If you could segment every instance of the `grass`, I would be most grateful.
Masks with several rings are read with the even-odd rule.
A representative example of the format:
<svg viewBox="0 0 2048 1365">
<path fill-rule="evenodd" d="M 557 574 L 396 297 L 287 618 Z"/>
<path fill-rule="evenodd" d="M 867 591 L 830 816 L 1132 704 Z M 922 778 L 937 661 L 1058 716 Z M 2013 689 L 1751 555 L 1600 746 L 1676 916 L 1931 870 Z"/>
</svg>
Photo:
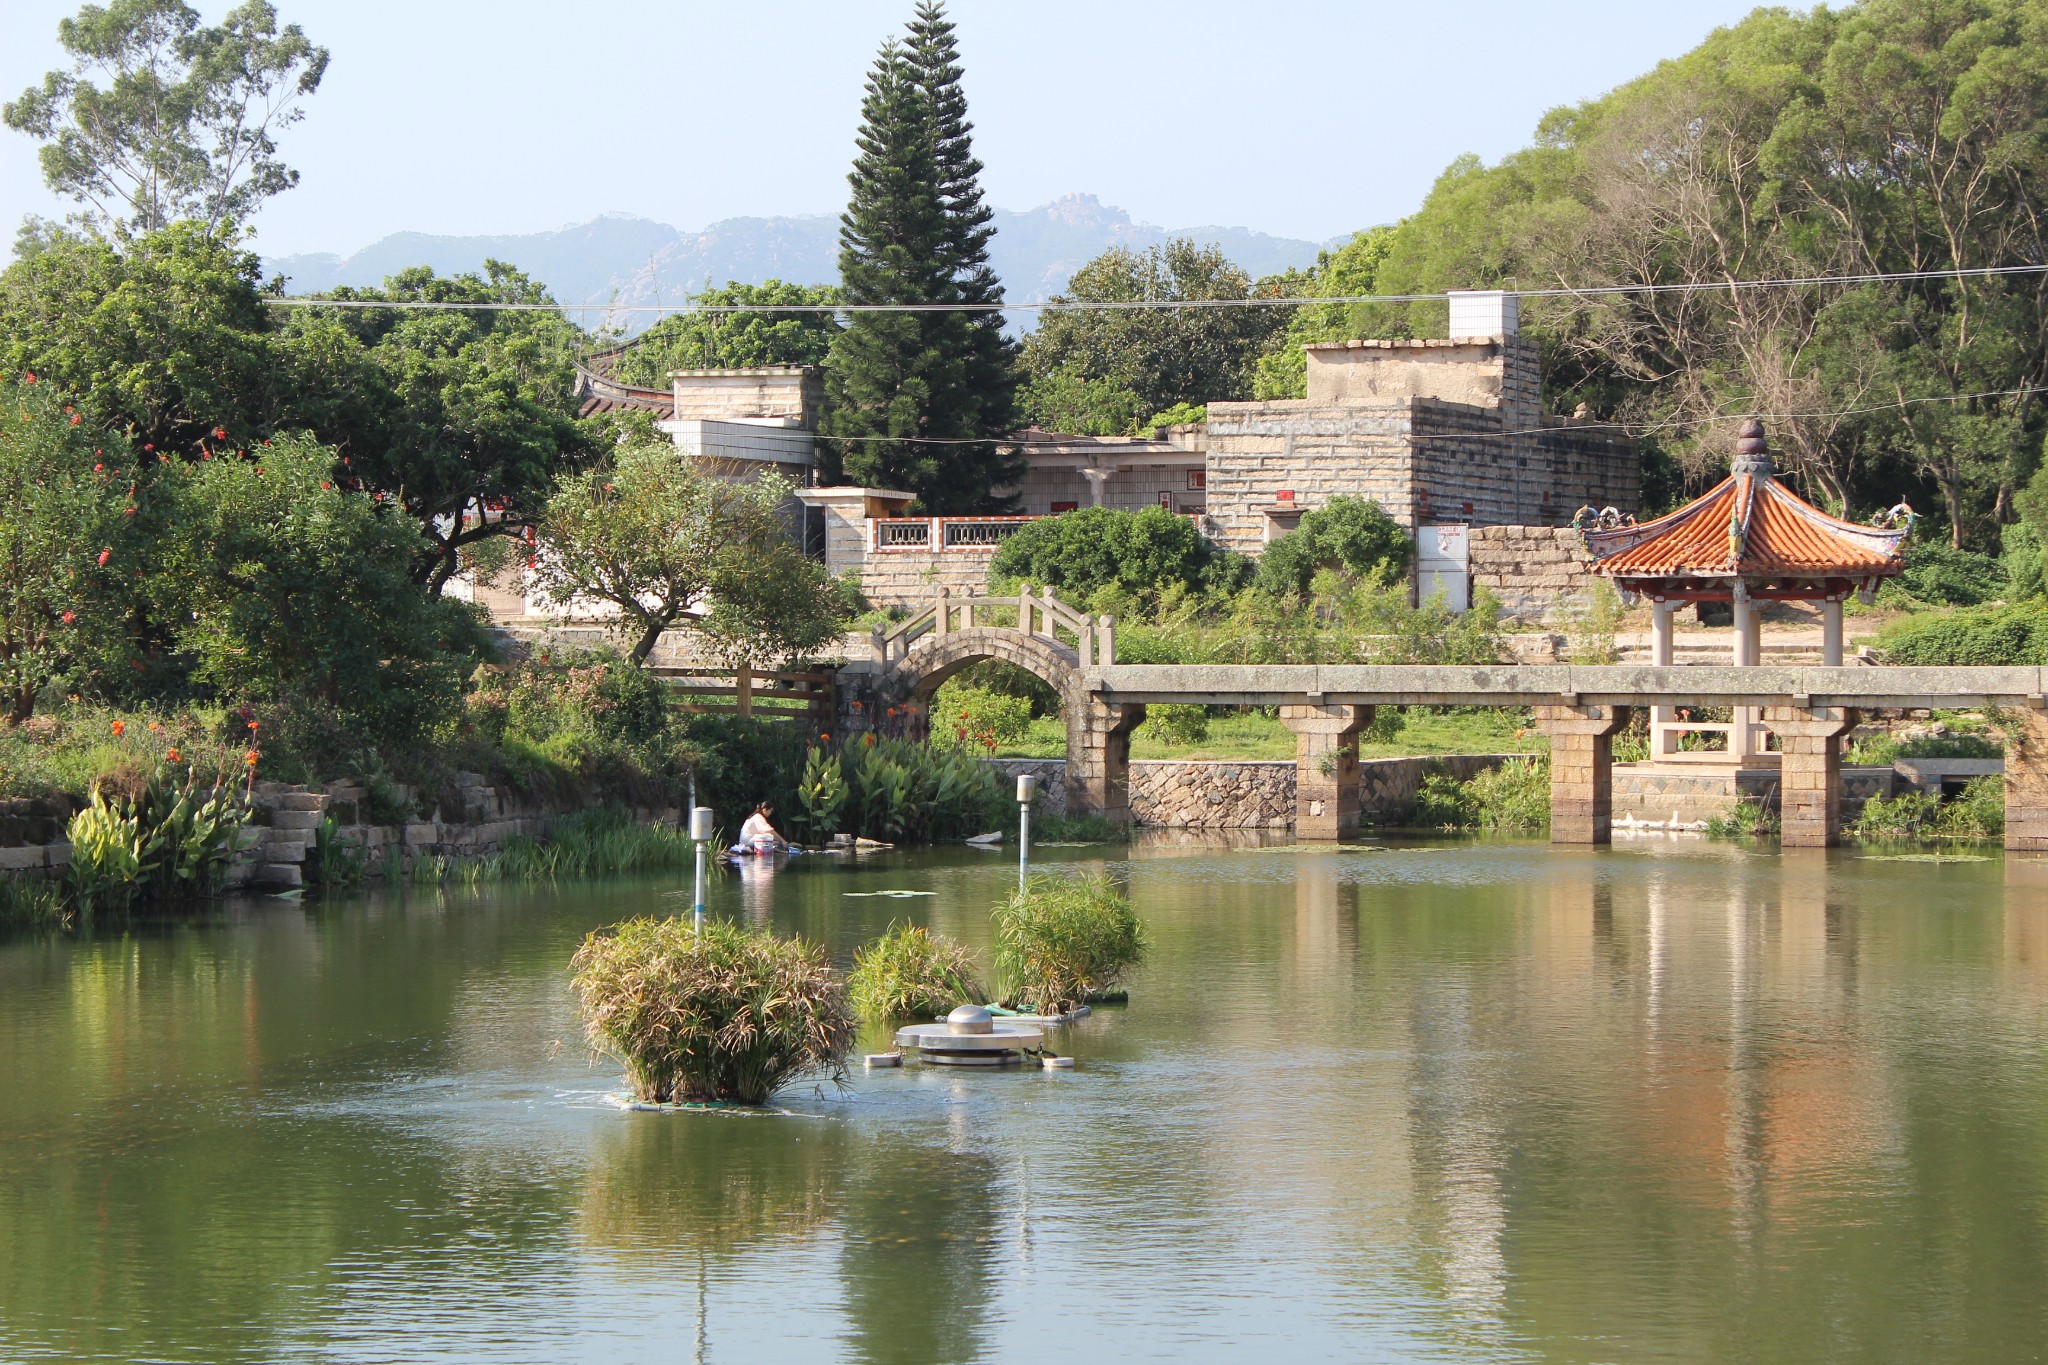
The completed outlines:
<svg viewBox="0 0 2048 1365">
<path fill-rule="evenodd" d="M 649 1103 L 714 1102 L 761 1105 L 786 1084 L 821 1072 L 841 1081 L 855 1031 L 844 988 L 817 945 L 715 920 L 694 931 L 689 920 L 642 917 L 590 933 L 571 962 L 575 987 L 593 1050 L 623 1062 L 636 1099 Z"/>
<path fill-rule="evenodd" d="M 1500 832 L 1531 832 L 1549 827 L 1550 775 L 1548 757 L 1508 761 L 1462 782 L 1446 773 L 1425 776 L 1418 791 L 1414 823 L 1421 828 L 1472 829 Z"/>
<path fill-rule="evenodd" d="M 1724 815 L 1712 817 L 1707 821 L 1704 833 L 1707 838 L 1718 840 L 1742 840 L 1758 837 L 1775 837 L 1780 829 L 1779 816 L 1754 799 L 1745 799 L 1740 801 Z"/>
<path fill-rule="evenodd" d="M 57 881 L 39 876 L 0 876 L 0 929 L 65 927 L 71 922 L 72 912 Z"/>
<path fill-rule="evenodd" d="M 1549 744 L 1519 709 L 1470 708 L 1442 711 L 1401 707 L 1399 727 L 1386 739 L 1369 738 L 1359 746 L 1362 759 L 1454 753 L 1546 753 Z M 1147 723 L 1132 734 L 1131 755 L 1134 759 L 1178 759 L 1224 761 L 1286 761 L 1295 758 L 1295 739 L 1275 715 L 1253 708 L 1208 717 L 1205 737 L 1196 742 L 1170 743 Z M 1066 754 L 1065 722 L 1055 716 L 1034 718 L 1020 739 L 997 748 L 1001 757 L 1058 758 Z"/>
<path fill-rule="evenodd" d="M 959 1004 L 978 1002 L 986 998 L 976 975 L 972 953 L 963 945 L 918 926 L 895 924 L 880 938 L 858 951 L 846 982 L 850 1002 L 857 1013 L 875 1020 L 928 1019 L 945 1014 Z"/>
<path fill-rule="evenodd" d="M 1105 878 L 1035 877 L 994 912 L 997 972 L 1004 984 L 1003 1004 L 1048 1016 L 1069 1012 L 1092 998 L 1111 992 L 1129 969 L 1143 960 L 1147 937 L 1130 904 Z"/>
<path fill-rule="evenodd" d="M 1953 839 L 1980 840 L 1998 837 L 2004 830 L 2003 775 L 1989 774 L 1972 778 L 1959 794 L 1945 801 L 1931 793 L 1908 791 L 1889 798 L 1871 798 L 1849 829 L 1857 838 L 1872 841 Z"/>
<path fill-rule="evenodd" d="M 1126 837 L 1126 829 L 1100 815 L 1085 813 L 1073 815 L 1033 814 L 1031 835 L 1033 844 L 1080 843 L 1105 843 L 1118 841 Z"/>
</svg>

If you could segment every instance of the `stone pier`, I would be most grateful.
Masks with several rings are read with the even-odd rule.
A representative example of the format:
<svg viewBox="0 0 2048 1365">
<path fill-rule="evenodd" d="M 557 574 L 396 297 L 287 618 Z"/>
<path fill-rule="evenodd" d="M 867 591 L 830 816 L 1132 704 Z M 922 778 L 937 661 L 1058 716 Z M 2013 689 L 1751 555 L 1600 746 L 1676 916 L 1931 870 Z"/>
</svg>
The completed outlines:
<svg viewBox="0 0 2048 1365">
<path fill-rule="evenodd" d="M 2008 732 L 2004 758 L 2005 822 L 2004 848 L 2011 851 L 2048 852 L 2048 712 L 2029 704 L 2015 709 L 2017 723 Z"/>
<path fill-rule="evenodd" d="M 1551 740 L 1551 842 L 1566 844 L 1605 844 L 1611 842 L 1612 770 L 1612 736 L 1628 724 L 1629 706 L 1540 704 L 1532 708 L 1536 724 Z"/>
<path fill-rule="evenodd" d="M 1297 752 L 1295 834 L 1298 839 L 1338 839 L 1356 832 L 1360 824 L 1359 733 L 1371 723 L 1376 710 L 1372 705 L 1281 705 L 1278 718 L 1295 736 Z"/>
<path fill-rule="evenodd" d="M 1130 820 L 1129 792 L 1130 734 L 1145 718 L 1145 704 L 1107 701 L 1092 693 L 1070 694 L 1065 699 L 1068 746 L 1066 797 L 1069 812 L 1094 814 L 1120 824 Z"/>
<path fill-rule="evenodd" d="M 1852 708 L 1775 706 L 1763 708 L 1763 724 L 1778 737 L 1780 757 L 1780 789 L 1781 846 L 1788 848 L 1822 848 L 1835 846 L 1840 839 L 1842 795 L 1840 737 L 1857 724 L 1859 714 Z"/>
</svg>

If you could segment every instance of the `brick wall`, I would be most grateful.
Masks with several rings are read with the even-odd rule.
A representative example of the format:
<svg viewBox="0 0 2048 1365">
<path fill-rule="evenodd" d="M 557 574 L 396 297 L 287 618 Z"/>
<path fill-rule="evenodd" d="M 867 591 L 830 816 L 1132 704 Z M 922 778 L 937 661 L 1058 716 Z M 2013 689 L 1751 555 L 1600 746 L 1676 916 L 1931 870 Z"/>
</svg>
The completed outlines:
<svg viewBox="0 0 2048 1365">
<path fill-rule="evenodd" d="M 1469 535 L 1470 579 L 1475 591 L 1483 586 L 1501 602 L 1507 616 L 1524 624 L 1562 627 L 1590 604 L 1591 562 L 1579 533 L 1568 527 L 1501 525 L 1473 527 Z"/>
</svg>

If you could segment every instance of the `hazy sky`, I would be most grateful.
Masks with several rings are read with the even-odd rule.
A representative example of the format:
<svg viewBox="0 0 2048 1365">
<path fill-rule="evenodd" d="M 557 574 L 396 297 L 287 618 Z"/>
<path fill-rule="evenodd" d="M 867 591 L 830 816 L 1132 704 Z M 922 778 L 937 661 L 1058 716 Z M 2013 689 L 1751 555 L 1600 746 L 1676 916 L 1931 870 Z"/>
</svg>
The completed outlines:
<svg viewBox="0 0 2048 1365">
<path fill-rule="evenodd" d="M 1470 150 L 1491 161 L 1523 144 L 1545 109 L 1603 93 L 1749 11 L 1740 0 L 1410 3 L 1277 0 L 953 0 L 986 191 L 995 204 L 1021 210 L 1081 190 L 1159 226 L 1237 225 L 1318 241 L 1409 213 L 1450 158 Z M 401 228 L 443 233 L 527 232 L 619 211 L 692 229 L 729 216 L 836 212 L 842 205 L 863 76 L 879 42 L 908 16 L 912 0 L 779 0 L 778 4 L 524 0 L 277 0 L 280 12 L 333 52 L 327 80 L 281 148 L 303 183 L 269 204 L 256 221 L 265 254 L 353 250 Z M 0 94 L 10 100 L 62 61 L 55 26 L 78 0 L 0 0 Z M 68 208 L 43 190 L 32 140 L 0 128 L 0 228 L 31 212 L 60 216 Z M 231 7 L 222 0 L 198 0 L 209 22 Z"/>
</svg>

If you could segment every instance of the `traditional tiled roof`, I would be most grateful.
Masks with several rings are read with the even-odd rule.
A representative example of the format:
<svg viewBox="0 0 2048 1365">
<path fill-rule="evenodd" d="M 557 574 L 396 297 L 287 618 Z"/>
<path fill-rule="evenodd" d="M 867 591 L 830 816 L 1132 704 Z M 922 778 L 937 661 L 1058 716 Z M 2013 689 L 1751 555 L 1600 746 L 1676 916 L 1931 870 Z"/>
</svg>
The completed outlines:
<svg viewBox="0 0 2048 1365">
<path fill-rule="evenodd" d="M 1760 423 L 1752 419 L 1743 423 L 1736 460 L 1728 478 L 1680 510 L 1645 524 L 1583 533 L 1597 573 L 1610 577 L 1636 579 L 1700 578 L 1843 577 L 1862 579 L 1893 575 L 1904 567 L 1898 546 L 1906 531 L 1862 526 L 1833 517 L 1801 499 L 1776 479 Z"/>
<path fill-rule="evenodd" d="M 662 419 L 673 418 L 675 409 L 673 391 L 641 388 L 623 384 L 604 375 L 578 365 L 574 396 L 582 400 L 578 410 L 579 418 L 621 411 L 646 411 Z M 615 353 L 603 353 L 592 359 L 601 361 Z"/>
</svg>

